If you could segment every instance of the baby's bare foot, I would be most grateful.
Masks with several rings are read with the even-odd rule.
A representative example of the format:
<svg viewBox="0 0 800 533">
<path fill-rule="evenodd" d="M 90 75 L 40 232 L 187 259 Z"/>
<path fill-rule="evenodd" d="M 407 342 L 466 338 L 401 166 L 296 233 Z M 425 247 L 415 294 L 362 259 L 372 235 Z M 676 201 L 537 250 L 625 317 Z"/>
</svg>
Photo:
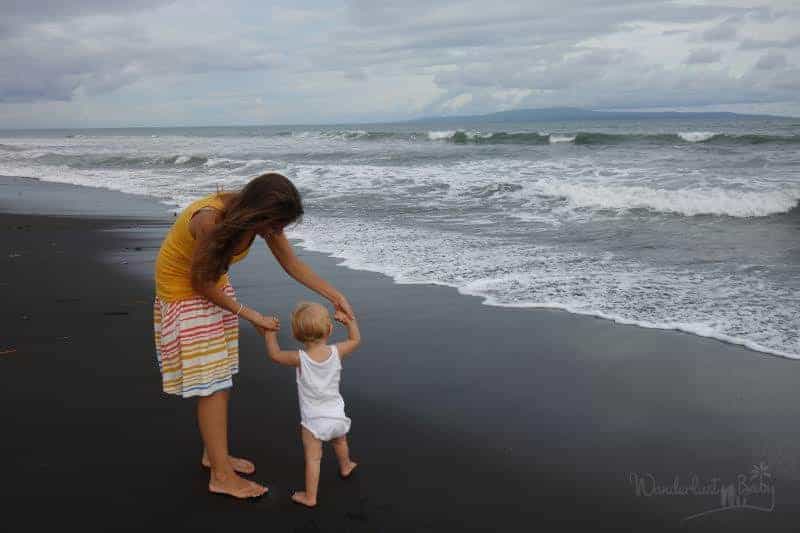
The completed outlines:
<svg viewBox="0 0 800 533">
<path fill-rule="evenodd" d="M 349 463 L 343 467 L 340 467 L 340 476 L 344 479 L 348 478 L 359 464 L 355 463 L 357 462 L 349 461 Z"/>
<path fill-rule="evenodd" d="M 242 499 L 262 497 L 268 490 L 266 487 L 243 478 L 234 473 L 225 476 L 221 476 L 212 472 L 208 487 L 210 492 L 218 494 L 223 494 Z"/>
<path fill-rule="evenodd" d="M 229 456 L 229 461 L 234 471 L 244 474 L 253 474 L 255 471 L 255 466 L 252 462 L 245 459 Z M 204 454 L 201 461 L 202 465 L 207 468 L 210 468 L 210 462 L 206 454 Z"/>
<path fill-rule="evenodd" d="M 299 491 L 292 494 L 291 499 L 295 502 L 303 505 L 309 507 L 315 507 L 317 504 L 316 499 L 309 498 L 305 491 Z"/>
</svg>

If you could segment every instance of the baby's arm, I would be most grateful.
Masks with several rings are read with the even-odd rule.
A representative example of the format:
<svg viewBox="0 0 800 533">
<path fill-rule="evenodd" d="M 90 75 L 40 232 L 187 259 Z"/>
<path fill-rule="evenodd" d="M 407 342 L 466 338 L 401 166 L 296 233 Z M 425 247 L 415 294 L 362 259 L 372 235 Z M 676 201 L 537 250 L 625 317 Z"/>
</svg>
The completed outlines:
<svg viewBox="0 0 800 533">
<path fill-rule="evenodd" d="M 271 360 L 282 365 L 295 367 L 299 366 L 299 354 L 297 350 L 289 351 L 281 350 L 277 338 L 277 334 L 275 331 L 265 330 L 264 333 L 267 352 Z"/>
<path fill-rule="evenodd" d="M 358 325 L 356 319 L 349 317 L 341 311 L 337 311 L 334 316 L 335 319 L 345 325 L 348 331 L 348 340 L 336 344 L 339 354 L 342 359 L 357 349 L 361 341 L 361 337 Z"/>
</svg>

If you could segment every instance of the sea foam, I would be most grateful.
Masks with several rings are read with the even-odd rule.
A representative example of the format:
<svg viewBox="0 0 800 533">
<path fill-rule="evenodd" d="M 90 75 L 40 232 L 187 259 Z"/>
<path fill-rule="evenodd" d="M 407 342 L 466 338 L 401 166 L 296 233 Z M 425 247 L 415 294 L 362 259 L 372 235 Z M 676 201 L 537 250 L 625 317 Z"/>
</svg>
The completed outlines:
<svg viewBox="0 0 800 533">
<path fill-rule="evenodd" d="M 335 256 L 348 268 L 378 272 L 389 276 L 398 284 L 431 284 L 453 287 L 463 294 L 481 297 L 485 304 L 504 307 L 557 309 L 577 314 L 599 317 L 621 323 L 647 328 L 682 331 L 789 358 L 800 358 L 800 344 L 783 322 L 782 315 L 794 305 L 794 299 L 779 287 L 761 283 L 755 273 L 742 273 L 735 277 L 721 276 L 713 271 L 695 272 L 669 265 L 651 267 L 607 253 L 595 257 L 555 246 L 497 244 L 479 235 L 457 235 L 426 229 L 400 226 L 384 227 L 378 224 L 308 216 L 303 224 L 292 229 L 290 236 L 301 239 L 301 247 Z M 732 299 L 740 304 L 735 306 L 726 305 Z"/>
<path fill-rule="evenodd" d="M 533 188 L 546 195 L 565 198 L 574 207 L 617 210 L 645 209 L 659 212 L 680 214 L 686 216 L 709 215 L 737 217 L 761 217 L 788 212 L 797 206 L 800 199 L 800 190 L 743 191 L 714 187 L 671 190 L 641 186 L 605 185 L 594 183 L 572 183 L 564 181 L 543 180 Z"/>
<path fill-rule="evenodd" d="M 429 140 L 436 141 L 453 139 L 457 132 L 456 130 L 447 130 L 445 131 L 431 131 L 427 132 L 427 136 Z"/>
<path fill-rule="evenodd" d="M 716 136 L 716 133 L 710 132 L 679 132 L 677 135 L 685 141 L 690 142 L 703 142 L 711 139 Z"/>
</svg>

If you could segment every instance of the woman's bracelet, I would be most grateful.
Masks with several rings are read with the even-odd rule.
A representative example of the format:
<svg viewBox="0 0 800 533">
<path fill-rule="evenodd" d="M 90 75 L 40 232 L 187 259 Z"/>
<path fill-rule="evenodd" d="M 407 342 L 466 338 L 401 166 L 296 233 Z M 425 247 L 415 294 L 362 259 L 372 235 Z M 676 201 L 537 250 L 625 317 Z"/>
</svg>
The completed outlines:
<svg viewBox="0 0 800 533">
<path fill-rule="evenodd" d="M 237 317 L 240 316 L 241 313 L 244 307 L 244 304 L 242 303 L 240 303 L 239 309 L 238 309 L 236 313 L 235 313 Z"/>
</svg>

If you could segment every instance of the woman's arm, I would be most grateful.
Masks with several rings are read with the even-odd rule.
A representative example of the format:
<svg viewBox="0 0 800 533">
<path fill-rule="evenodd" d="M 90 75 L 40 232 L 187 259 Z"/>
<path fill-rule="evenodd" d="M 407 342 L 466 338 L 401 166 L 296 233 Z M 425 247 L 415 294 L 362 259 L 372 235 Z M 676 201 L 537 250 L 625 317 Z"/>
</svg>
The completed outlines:
<svg viewBox="0 0 800 533">
<path fill-rule="evenodd" d="M 215 284 L 207 284 L 206 286 L 195 289 L 200 295 L 216 305 L 233 313 L 245 319 L 255 326 L 267 330 L 276 331 L 280 326 L 279 320 L 274 317 L 266 317 L 255 310 L 241 304 L 227 294 L 220 288 L 215 286 Z"/>
<path fill-rule="evenodd" d="M 242 305 L 233 298 L 228 295 L 214 283 L 207 283 L 201 286 L 193 286 L 194 290 L 200 295 L 218 306 L 244 318 L 255 326 L 270 330 L 278 330 L 280 321 L 271 317 L 265 317 L 253 309 Z M 210 211 L 199 211 L 190 221 L 190 232 L 197 242 L 195 249 L 195 257 L 207 243 L 207 238 L 217 222 L 217 214 Z M 194 257 L 191 264 L 195 264 Z"/>
<path fill-rule="evenodd" d="M 316 273 L 304 262 L 297 257 L 290 243 L 282 231 L 265 239 L 270 250 L 287 274 L 302 284 L 330 301 L 336 309 L 342 311 L 352 319 L 356 318 L 347 298 L 334 287 Z"/>
</svg>

